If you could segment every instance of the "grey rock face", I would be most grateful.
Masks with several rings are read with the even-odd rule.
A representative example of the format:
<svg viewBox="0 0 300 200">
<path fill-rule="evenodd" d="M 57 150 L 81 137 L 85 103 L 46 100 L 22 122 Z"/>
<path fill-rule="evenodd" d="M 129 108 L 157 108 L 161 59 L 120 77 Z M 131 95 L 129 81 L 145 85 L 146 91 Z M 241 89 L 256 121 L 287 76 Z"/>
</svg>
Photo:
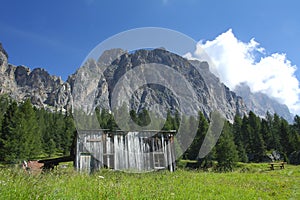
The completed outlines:
<svg viewBox="0 0 300 200">
<path fill-rule="evenodd" d="M 98 60 L 90 59 L 79 69 L 64 82 L 59 77 L 51 75 L 43 69 L 39 68 L 32 70 L 24 66 L 15 66 L 8 63 L 8 56 L 0 42 L 0 94 L 7 94 L 18 101 L 22 101 L 29 98 L 35 106 L 53 109 L 70 109 L 73 101 L 73 107 L 84 107 L 86 111 L 93 110 L 96 106 L 100 106 L 101 108 L 110 109 L 112 105 L 112 97 L 114 89 L 121 78 L 130 71 L 139 68 L 144 69 L 147 64 L 155 63 L 161 65 L 167 66 L 174 71 L 182 76 L 190 85 L 195 94 L 187 99 L 188 106 L 195 114 L 201 110 L 208 118 L 212 110 L 219 110 L 227 119 L 232 120 L 235 114 L 243 115 L 247 113 L 251 110 L 263 117 L 268 110 L 272 114 L 276 113 L 290 121 L 292 120 L 291 114 L 286 106 L 281 104 L 261 93 L 251 93 L 250 89 L 244 86 L 237 87 L 235 93 L 231 91 L 213 74 L 209 70 L 208 62 L 190 61 L 180 56 L 167 51 L 161 48 L 152 50 L 138 50 L 132 53 L 129 53 L 121 49 L 114 49 L 105 51 Z M 177 110 L 179 110 L 182 103 L 178 97 L 179 94 L 175 94 L 173 90 L 164 85 L 148 83 L 132 91 L 130 89 L 119 92 L 116 98 L 123 99 L 127 94 L 129 101 L 129 109 L 135 110 L 138 113 L 145 108 L 154 112 L 162 116 L 166 116 L 166 111 L 169 110 L 173 113 Z M 162 70 L 159 70 L 151 75 L 152 79 L 162 80 L 167 79 L 170 83 L 175 83 L 177 91 L 184 90 L 184 83 L 177 80 L 175 75 Z M 149 74 L 143 74 L 138 77 L 132 77 L 133 80 L 125 80 L 126 83 L 135 82 L 139 84 L 148 79 Z"/>
<path fill-rule="evenodd" d="M 0 73 L 2 73 L 6 70 L 8 55 L 7 53 L 2 46 L 1 42 L 0 44 Z"/>
<path fill-rule="evenodd" d="M 8 56 L 1 43 L 0 44 L 0 83 L 1 85 L 0 90 L 0 94 L 7 93 L 12 96 L 12 91 L 16 89 L 16 84 L 14 81 L 14 75 L 15 69 L 12 67 L 13 66 L 8 64 Z"/>
<path fill-rule="evenodd" d="M 30 99 L 33 104 L 39 107 L 43 107 L 51 110 L 56 109 L 67 109 L 71 108 L 71 89 L 69 83 L 61 81 L 61 78 L 55 76 L 51 76 L 48 72 L 41 68 L 37 68 L 32 71 L 28 68 L 24 66 L 15 66 L 7 63 L 7 54 L 0 45 L 0 61 L 1 65 L 0 76 L 0 94 L 7 94 L 17 101 L 22 101 L 26 99 Z"/>
<path fill-rule="evenodd" d="M 292 122 L 293 120 L 292 114 L 290 112 L 287 106 L 283 104 L 281 104 L 277 101 L 260 92 L 252 93 L 249 87 L 245 84 L 241 84 L 235 88 L 235 92 L 242 97 L 249 110 L 253 111 L 256 114 L 262 117 L 265 117 L 267 112 L 271 114 L 275 114 L 276 113 L 280 116 L 287 120 L 287 121 Z"/>
<path fill-rule="evenodd" d="M 83 110 L 88 113 L 94 111 L 95 105 L 100 105 L 102 108 L 109 109 L 108 85 L 107 82 L 103 76 L 103 70 L 106 66 L 110 65 L 112 61 L 126 52 L 120 49 L 113 49 L 105 51 L 99 58 L 97 62 L 95 59 L 88 59 L 81 68 L 78 69 L 73 75 L 69 76 L 67 81 L 70 85 L 72 90 L 73 104 L 74 108 L 79 108 Z"/>
<path fill-rule="evenodd" d="M 75 76 L 75 81 L 79 87 L 75 87 L 76 90 L 74 95 L 78 95 L 75 101 L 79 104 L 86 104 L 87 100 L 94 99 L 93 103 L 85 106 L 88 108 L 99 106 L 108 109 L 112 107 L 112 99 L 113 92 L 119 80 L 131 70 L 141 67 L 141 70 L 146 69 L 146 64 L 158 64 L 167 66 L 180 75 L 190 84 L 195 95 L 186 102 L 195 114 L 200 110 L 208 117 L 213 110 L 219 110 L 227 119 L 232 120 L 236 113 L 243 115 L 248 111 L 241 98 L 236 95 L 232 92 L 213 75 L 209 70 L 208 64 L 204 62 L 189 61 L 181 56 L 174 54 L 163 49 L 155 49 L 153 50 L 139 50 L 130 54 L 126 52 L 118 50 L 119 52 L 117 59 L 103 62 L 88 61 L 85 66 L 78 70 Z M 173 73 L 165 74 L 166 71 L 160 70 L 151 75 L 143 73 L 138 77 L 131 77 L 131 80 L 124 80 L 129 84 L 132 82 L 143 86 L 132 92 L 130 88 L 119 92 L 117 99 L 121 99 L 128 95 L 129 103 L 129 109 L 135 110 L 137 113 L 144 109 L 152 111 L 164 117 L 168 109 L 174 114 L 176 110 L 180 110 L 180 100 L 176 94 L 169 88 L 165 86 L 157 84 L 150 84 L 142 85 L 141 82 L 145 81 L 150 75 L 154 79 L 165 79 L 172 83 L 176 83 L 176 77 Z M 177 81 L 178 90 L 184 90 L 183 83 Z M 106 70 L 102 72 L 100 67 L 106 65 Z M 104 55 L 108 57 L 107 51 Z M 97 79 L 97 86 L 94 84 Z M 85 93 L 83 91 L 90 91 Z M 94 76 L 98 73 L 97 77 Z"/>
<path fill-rule="evenodd" d="M 219 78 L 214 75 L 214 74 L 210 72 L 208 63 L 206 62 L 202 62 L 194 60 L 190 61 L 197 69 L 202 75 L 203 76 L 206 83 L 210 89 L 211 95 L 211 100 L 216 106 L 218 110 L 222 110 L 224 115 L 227 119 L 232 120 L 234 115 L 237 114 L 241 116 L 248 113 L 248 110 L 241 97 L 237 95 L 233 92 L 229 90 L 227 86 L 220 82 Z"/>
</svg>

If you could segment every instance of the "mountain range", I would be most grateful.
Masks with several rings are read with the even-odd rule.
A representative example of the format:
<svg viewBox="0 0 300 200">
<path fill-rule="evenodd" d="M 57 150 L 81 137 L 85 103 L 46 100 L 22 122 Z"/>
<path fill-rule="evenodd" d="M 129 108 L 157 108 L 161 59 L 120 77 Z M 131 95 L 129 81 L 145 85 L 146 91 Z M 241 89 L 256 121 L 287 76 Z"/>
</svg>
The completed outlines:
<svg viewBox="0 0 300 200">
<path fill-rule="evenodd" d="M 227 86 L 220 82 L 219 78 L 210 72 L 208 62 L 192 61 L 170 52 L 164 49 L 138 50 L 130 53 L 121 49 L 115 49 L 104 51 L 98 60 L 90 59 L 86 61 L 84 65 L 73 74 L 68 77 L 67 81 L 63 81 L 59 76 L 51 75 L 44 69 L 38 68 L 31 70 L 27 67 L 23 66 L 15 66 L 8 63 L 8 55 L 0 43 L 0 94 L 6 94 L 18 101 L 22 101 L 29 98 L 33 105 L 51 110 L 58 109 L 70 109 L 72 106 L 84 108 L 90 110 L 96 107 L 100 107 L 108 109 L 112 108 L 112 98 L 114 90 L 118 83 L 124 75 L 134 69 L 148 65 L 152 63 L 159 65 L 167 66 L 175 72 L 179 74 L 187 80 L 194 92 L 193 99 L 185 101 L 194 112 L 202 111 L 208 118 L 211 111 L 218 109 L 231 122 L 236 114 L 242 115 L 246 114 L 251 110 L 258 115 L 263 116 L 268 112 L 272 114 L 276 113 L 291 122 L 292 116 L 287 107 L 262 93 L 252 93 L 247 85 L 240 85 L 235 91 L 231 91 Z M 158 84 L 143 84 L 143 80 L 148 78 L 144 75 L 133 78 L 140 87 L 133 91 L 121 91 L 117 93 L 116 99 L 121 99 L 127 95 L 126 99 L 129 99 L 129 109 L 138 113 L 144 109 L 154 111 L 160 115 L 164 115 L 165 110 L 169 110 L 173 113 L 180 108 L 180 99 L 168 87 Z M 166 75 L 164 71 L 158 70 L 152 77 L 159 77 L 163 79 Z M 176 76 L 168 75 L 168 80 L 173 83 L 176 83 Z M 181 87 L 181 82 L 176 86 Z M 122 102 L 114 102 L 119 105 Z"/>
</svg>

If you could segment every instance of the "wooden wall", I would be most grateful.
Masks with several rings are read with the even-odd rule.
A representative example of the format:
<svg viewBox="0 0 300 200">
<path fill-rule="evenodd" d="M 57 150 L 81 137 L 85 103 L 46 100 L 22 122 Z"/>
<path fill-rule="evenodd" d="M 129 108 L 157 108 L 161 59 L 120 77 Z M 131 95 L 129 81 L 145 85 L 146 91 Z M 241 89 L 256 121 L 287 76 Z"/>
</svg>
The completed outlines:
<svg viewBox="0 0 300 200">
<path fill-rule="evenodd" d="M 89 130 L 85 131 L 79 131 L 77 137 L 77 142 L 75 166 L 79 171 L 84 171 L 91 172 L 104 167 L 119 170 L 139 171 L 138 172 L 155 170 L 168 168 L 170 171 L 174 171 L 175 167 L 174 133 L 174 131 L 170 132 L 147 131 L 139 132 L 129 132 L 102 130 Z"/>
</svg>

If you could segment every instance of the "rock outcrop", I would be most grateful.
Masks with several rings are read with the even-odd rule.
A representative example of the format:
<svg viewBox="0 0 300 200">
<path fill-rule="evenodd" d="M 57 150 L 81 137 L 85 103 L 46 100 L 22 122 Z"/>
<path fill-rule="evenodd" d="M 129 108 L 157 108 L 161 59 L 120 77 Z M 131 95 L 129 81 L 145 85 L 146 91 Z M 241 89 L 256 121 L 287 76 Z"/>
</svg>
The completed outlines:
<svg viewBox="0 0 300 200">
<path fill-rule="evenodd" d="M 8 55 L 0 43 L 0 94 L 6 94 L 18 101 L 22 101 L 29 98 L 34 105 L 52 110 L 55 109 L 70 109 L 71 106 L 84 108 L 84 110 L 92 110 L 96 107 L 111 109 L 113 101 L 112 100 L 113 91 L 120 80 L 129 72 L 139 67 L 144 70 L 146 65 L 150 65 L 154 63 L 158 65 L 167 66 L 176 73 L 169 73 L 163 70 L 157 70 L 150 76 L 154 79 L 166 79 L 171 83 L 176 85 L 177 91 L 184 91 L 185 82 L 181 82 L 175 74 L 180 74 L 187 82 L 193 92 L 193 96 L 186 98 L 188 106 L 192 112 L 202 111 L 208 118 L 212 110 L 219 110 L 227 119 L 232 120 L 236 114 L 243 115 L 247 113 L 251 110 L 263 117 L 268 110 L 271 114 L 276 113 L 291 122 L 292 117 L 287 107 L 261 93 L 251 93 L 250 89 L 245 86 L 241 86 L 236 88 L 235 92 L 229 90 L 215 75 L 211 73 L 207 62 L 194 61 L 188 60 L 180 56 L 163 49 L 143 50 L 139 50 L 129 53 L 121 49 L 114 49 L 105 51 L 98 59 L 90 59 L 72 75 L 71 74 L 66 82 L 62 81 L 60 77 L 50 75 L 48 72 L 41 68 L 31 70 L 27 67 L 23 66 L 15 66 L 8 63 Z M 166 85 L 149 83 L 143 85 L 143 81 L 147 81 L 147 75 L 142 73 L 137 77 L 131 77 L 132 80 L 125 80 L 127 83 L 136 81 L 137 86 L 141 84 L 141 87 L 134 89 L 128 88 L 117 93 L 116 99 L 121 99 L 127 96 L 129 100 L 129 109 L 135 110 L 137 113 L 144 109 L 147 109 L 164 116 L 169 109 L 173 114 L 176 110 L 180 110 L 181 101 L 177 94 L 174 93 L 174 88 L 168 88 Z"/>
<path fill-rule="evenodd" d="M 135 77 L 130 77 L 131 80 L 125 80 L 129 84 L 134 83 L 142 86 L 134 91 L 129 87 L 119 92 L 116 99 L 124 99 L 126 95 L 132 95 L 127 97 L 130 101 L 129 109 L 138 112 L 144 109 L 150 110 L 163 116 L 168 109 L 173 113 L 177 110 L 180 110 L 180 100 L 176 94 L 169 88 L 164 85 L 149 83 L 146 81 L 151 76 L 152 79 L 165 79 L 170 83 L 176 83 L 179 91 L 183 91 L 185 83 L 180 80 L 176 80 L 176 73 L 181 75 L 191 86 L 191 88 L 194 92 L 194 96 L 186 102 L 196 115 L 201 110 L 208 118 L 212 110 L 218 109 L 227 119 L 232 120 L 237 113 L 242 115 L 246 113 L 247 109 L 241 98 L 231 91 L 214 76 L 209 70 L 207 62 L 192 62 L 178 55 L 162 49 L 155 49 L 153 50 L 140 50 L 130 53 L 118 50 L 119 53 L 115 60 L 108 59 L 101 59 L 97 62 L 93 60 L 88 60 L 85 65 L 77 71 L 70 82 L 75 82 L 75 86 L 73 91 L 74 101 L 78 106 L 83 105 L 83 109 L 91 110 L 98 106 L 108 109 L 112 108 L 112 98 L 117 83 L 130 71 L 140 66 L 142 70 L 146 70 L 146 65 L 155 63 L 156 64 L 169 67 L 175 72 L 166 74 L 165 70 L 157 70 L 151 75 L 146 72 L 142 73 Z M 107 51 L 102 55 L 110 55 Z M 109 60 L 111 63 L 104 61 L 102 60 Z M 149 84 L 143 85 L 143 81 Z"/>
<path fill-rule="evenodd" d="M 0 94 L 7 94 L 14 99 L 18 101 L 22 101 L 26 99 L 30 99 L 33 104 L 39 107 L 42 107 L 53 110 L 54 109 L 67 109 L 71 108 L 71 89 L 69 83 L 62 81 L 60 77 L 50 75 L 48 72 L 41 68 L 37 68 L 31 71 L 28 67 L 22 66 L 16 66 L 9 64 L 7 60 L 8 58 L 7 54 L 0 44 L 0 82 L 1 86 L 0 89 Z"/>
<path fill-rule="evenodd" d="M 256 114 L 262 117 L 265 117 L 267 112 L 268 112 L 273 115 L 275 113 L 287 120 L 287 121 L 291 123 L 293 122 L 293 118 L 287 106 L 283 104 L 281 104 L 277 101 L 260 92 L 251 92 L 250 88 L 246 84 L 242 84 L 238 86 L 235 89 L 236 94 L 242 97 L 248 109 L 252 111 Z"/>
</svg>

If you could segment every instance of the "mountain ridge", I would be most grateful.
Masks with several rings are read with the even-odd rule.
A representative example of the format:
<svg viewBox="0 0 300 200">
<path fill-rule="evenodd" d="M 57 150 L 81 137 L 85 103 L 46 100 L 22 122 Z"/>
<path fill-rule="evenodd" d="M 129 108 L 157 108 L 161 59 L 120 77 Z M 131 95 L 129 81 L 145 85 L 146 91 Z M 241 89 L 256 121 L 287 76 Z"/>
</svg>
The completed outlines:
<svg viewBox="0 0 300 200">
<path fill-rule="evenodd" d="M 248 105 L 254 102 L 253 98 L 241 97 L 231 90 L 209 71 L 209 65 L 205 62 L 195 61 L 191 61 L 163 49 L 143 50 L 138 50 L 133 53 L 129 53 L 121 49 L 117 49 L 105 51 L 97 60 L 90 60 L 86 63 L 86 67 L 81 67 L 64 82 L 59 76 L 51 75 L 44 69 L 38 68 L 31 70 L 27 67 L 23 66 L 15 66 L 8 63 L 8 55 L 0 42 L 0 94 L 7 94 L 18 101 L 30 98 L 32 103 L 36 106 L 50 109 L 70 109 L 74 99 L 73 95 L 78 93 L 82 99 L 74 103 L 74 105 L 82 103 L 88 98 L 94 98 L 95 106 L 100 106 L 110 109 L 110 96 L 117 80 L 131 69 L 143 64 L 154 63 L 158 63 L 166 65 L 184 75 L 191 83 L 197 95 L 197 101 L 193 106 L 193 108 L 200 110 L 208 117 L 213 107 L 219 109 L 227 119 L 233 120 L 235 114 L 243 115 L 248 113 L 253 108 Z M 134 92 L 130 100 L 130 107 L 138 112 L 145 108 L 161 112 L 153 107 L 156 101 L 165 102 L 163 106 L 174 111 L 178 108 L 177 101 L 167 88 L 152 85 L 151 87 L 141 88 Z M 83 89 L 85 84 L 88 84 L 90 76 L 98 74 L 92 87 L 96 89 L 96 93 L 89 97 Z M 281 116 L 287 117 L 287 107 L 282 106 L 283 114 L 277 113 Z M 83 85 L 82 90 L 74 91 L 76 83 Z M 106 66 L 106 70 L 102 73 L 101 66 Z M 260 105 L 259 115 L 261 115 L 263 106 Z M 272 103 L 269 105 L 282 105 Z"/>
</svg>

